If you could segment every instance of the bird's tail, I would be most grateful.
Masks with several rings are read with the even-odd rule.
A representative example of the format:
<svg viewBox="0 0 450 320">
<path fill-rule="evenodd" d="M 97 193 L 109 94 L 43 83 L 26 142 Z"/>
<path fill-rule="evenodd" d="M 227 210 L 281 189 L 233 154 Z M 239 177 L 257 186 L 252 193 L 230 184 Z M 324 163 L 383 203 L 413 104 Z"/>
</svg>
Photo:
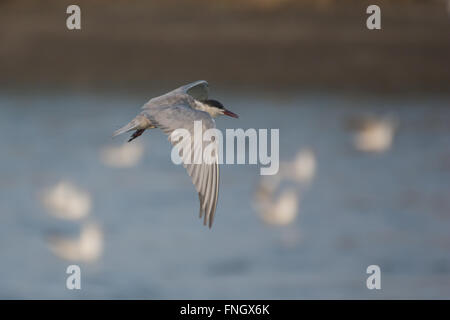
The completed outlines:
<svg viewBox="0 0 450 320">
<path fill-rule="evenodd" d="M 132 120 L 131 122 L 126 125 L 123 127 L 117 130 L 113 133 L 113 137 L 136 129 L 134 124 Z"/>
<path fill-rule="evenodd" d="M 150 121 L 145 117 L 141 115 L 139 115 L 136 117 L 126 125 L 123 127 L 117 130 L 113 133 L 113 137 L 130 131 L 137 130 L 144 130 L 150 127 Z"/>
</svg>

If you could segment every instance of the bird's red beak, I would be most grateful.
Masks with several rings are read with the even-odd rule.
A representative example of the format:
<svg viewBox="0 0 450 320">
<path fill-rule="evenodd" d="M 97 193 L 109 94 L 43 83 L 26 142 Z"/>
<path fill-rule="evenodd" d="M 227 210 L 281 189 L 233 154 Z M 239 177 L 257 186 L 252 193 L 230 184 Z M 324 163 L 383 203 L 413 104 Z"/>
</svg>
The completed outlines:
<svg viewBox="0 0 450 320">
<path fill-rule="evenodd" d="M 236 114 L 230 111 L 225 109 L 223 113 L 223 114 L 234 118 L 238 118 L 240 117 Z"/>
</svg>

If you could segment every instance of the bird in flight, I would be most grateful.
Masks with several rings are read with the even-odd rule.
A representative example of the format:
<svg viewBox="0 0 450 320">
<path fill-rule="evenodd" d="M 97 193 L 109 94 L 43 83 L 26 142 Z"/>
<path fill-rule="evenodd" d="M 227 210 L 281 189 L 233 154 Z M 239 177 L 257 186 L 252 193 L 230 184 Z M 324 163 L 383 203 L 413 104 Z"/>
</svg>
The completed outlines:
<svg viewBox="0 0 450 320">
<path fill-rule="evenodd" d="M 147 129 L 159 128 L 169 136 L 169 140 L 173 145 L 177 144 L 170 137 L 173 132 L 177 129 L 187 129 L 193 138 L 194 134 L 194 121 L 202 121 L 203 132 L 209 129 L 216 128 L 214 118 L 223 115 L 238 118 L 238 116 L 224 107 L 219 101 L 208 98 L 209 89 L 207 81 L 201 80 L 180 87 L 161 96 L 153 98 L 146 103 L 142 108 L 142 112 L 138 115 L 126 125 L 114 132 L 113 137 L 126 132 L 134 131 L 128 142 L 132 141 L 141 135 Z M 212 226 L 217 204 L 219 188 L 219 169 L 217 145 L 214 143 L 213 160 L 208 163 L 183 163 L 198 193 L 200 204 L 199 216 L 204 219 L 204 225 Z M 191 148 L 195 158 L 198 156 L 197 152 L 202 152 L 208 144 L 202 140 L 202 148 Z M 202 155 L 197 159 L 203 159 Z"/>
</svg>

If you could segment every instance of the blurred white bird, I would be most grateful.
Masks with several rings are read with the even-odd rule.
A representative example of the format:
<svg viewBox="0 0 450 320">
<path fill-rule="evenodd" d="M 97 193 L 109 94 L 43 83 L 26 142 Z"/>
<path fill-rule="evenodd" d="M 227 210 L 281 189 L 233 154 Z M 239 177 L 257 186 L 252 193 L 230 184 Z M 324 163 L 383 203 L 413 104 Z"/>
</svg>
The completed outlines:
<svg viewBox="0 0 450 320">
<path fill-rule="evenodd" d="M 316 158 L 314 152 L 309 147 L 298 151 L 294 160 L 282 163 L 280 167 L 280 171 L 277 175 L 261 177 L 254 196 L 254 206 L 265 223 L 271 225 L 288 225 L 292 223 L 298 215 L 300 196 L 299 197 L 300 189 L 312 181 L 316 172 Z M 290 182 L 290 186 L 286 187 L 283 182 Z"/>
<path fill-rule="evenodd" d="M 130 144 L 123 144 L 120 146 L 111 146 L 105 147 L 100 150 L 100 159 L 103 164 L 110 167 L 119 168 L 127 168 L 132 167 L 138 164 L 141 160 L 144 153 L 144 147 L 142 143 L 137 141 Z"/>
<path fill-rule="evenodd" d="M 91 198 L 89 193 L 75 186 L 71 182 L 62 181 L 50 189 L 45 190 L 41 196 L 41 201 L 53 216 L 64 219 L 73 220 L 77 220 L 89 215 L 91 208 Z"/>
<path fill-rule="evenodd" d="M 315 174 L 316 170 L 316 158 L 314 153 L 311 149 L 308 148 L 299 150 L 294 160 L 290 162 L 282 164 L 280 171 L 284 178 L 300 183 L 309 183 L 313 178 Z"/>
<path fill-rule="evenodd" d="M 90 222 L 83 225 L 79 238 L 75 239 L 68 238 L 58 235 L 54 235 L 49 238 L 48 245 L 51 251 L 57 256 L 65 260 L 83 262 L 92 262 L 98 259 L 102 253 L 103 249 L 103 234 L 101 228 L 95 223 Z"/>
<path fill-rule="evenodd" d="M 396 127 L 396 123 L 391 117 L 384 117 L 366 116 L 365 117 L 355 118 L 349 121 L 349 128 L 355 131 L 353 139 L 354 147 L 358 150 L 364 152 L 377 152 L 379 153 L 387 151 L 391 147 Z"/>
<path fill-rule="evenodd" d="M 270 225 L 287 225 L 293 222 L 298 214 L 299 198 L 297 190 L 294 188 L 287 188 L 281 192 L 278 196 L 275 196 L 275 192 L 280 182 L 277 178 L 271 179 L 266 177 L 262 179 L 256 191 L 254 205 L 264 222 Z"/>
</svg>

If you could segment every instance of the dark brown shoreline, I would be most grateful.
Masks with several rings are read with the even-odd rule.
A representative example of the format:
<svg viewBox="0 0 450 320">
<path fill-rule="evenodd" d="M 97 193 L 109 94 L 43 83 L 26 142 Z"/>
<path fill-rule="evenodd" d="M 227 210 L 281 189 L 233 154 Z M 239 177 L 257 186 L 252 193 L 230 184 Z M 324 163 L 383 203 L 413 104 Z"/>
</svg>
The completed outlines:
<svg viewBox="0 0 450 320">
<path fill-rule="evenodd" d="M 322 1 L 252 1 L 242 6 L 235 0 L 208 2 L 203 0 L 156 2 L 132 1 L 77 1 L 82 9 L 82 31 L 68 31 L 65 27 L 65 9 L 70 1 L 0 1 L 0 84 L 4 87 L 52 87 L 88 89 L 93 88 L 125 88 L 172 87 L 174 83 L 182 83 L 197 79 L 205 79 L 228 88 L 241 87 L 269 90 L 310 90 L 327 89 L 339 91 L 363 91 L 393 93 L 450 93 L 450 15 L 446 10 L 444 1 L 379 1 L 382 11 L 382 31 L 369 31 L 365 27 L 367 1 Z"/>
</svg>

